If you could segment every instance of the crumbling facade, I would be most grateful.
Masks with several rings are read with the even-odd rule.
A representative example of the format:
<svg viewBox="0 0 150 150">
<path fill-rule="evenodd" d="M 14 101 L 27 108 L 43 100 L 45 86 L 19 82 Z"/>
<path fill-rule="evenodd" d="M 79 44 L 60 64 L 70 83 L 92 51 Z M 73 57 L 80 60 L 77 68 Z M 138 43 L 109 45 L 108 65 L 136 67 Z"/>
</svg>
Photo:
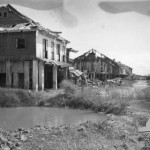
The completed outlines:
<svg viewBox="0 0 150 150">
<path fill-rule="evenodd" d="M 132 68 L 126 65 L 121 63 L 122 62 L 117 62 L 117 64 L 119 67 L 119 76 L 122 78 L 126 77 L 132 74 Z"/>
<path fill-rule="evenodd" d="M 118 63 L 114 60 L 111 59 L 103 54 L 102 54 L 97 51 L 93 49 L 91 49 L 91 50 L 78 57 L 74 59 L 74 65 L 75 69 L 78 69 L 86 73 L 89 78 L 92 79 L 99 79 L 103 81 L 114 78 L 118 77 L 122 77 L 127 76 L 132 73 L 132 68 L 129 67 L 120 63 Z"/>
<path fill-rule="evenodd" d="M 46 88 L 52 88 L 57 89 L 59 83 L 62 79 L 67 78 L 68 69 L 69 65 L 67 62 L 67 49 L 66 47 L 69 41 L 60 36 L 60 32 L 54 32 L 41 26 L 40 24 L 35 22 L 31 19 L 23 15 L 10 5 L 0 7 L 0 87 L 9 87 L 30 89 L 37 90 L 43 90 Z"/>
</svg>

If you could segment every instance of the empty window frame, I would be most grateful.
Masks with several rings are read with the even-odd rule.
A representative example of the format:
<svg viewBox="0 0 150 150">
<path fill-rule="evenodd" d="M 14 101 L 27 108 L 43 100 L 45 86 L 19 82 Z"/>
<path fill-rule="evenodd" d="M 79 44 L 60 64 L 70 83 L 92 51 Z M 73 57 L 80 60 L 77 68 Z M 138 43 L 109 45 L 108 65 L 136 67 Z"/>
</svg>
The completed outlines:
<svg viewBox="0 0 150 150">
<path fill-rule="evenodd" d="M 58 61 L 60 61 L 60 44 L 57 44 L 56 50 L 57 49 Z"/>
<path fill-rule="evenodd" d="M 54 60 L 54 42 L 51 42 L 51 59 Z"/>
<path fill-rule="evenodd" d="M 32 89 L 32 84 L 33 82 L 32 77 L 33 79 L 32 75 L 33 69 L 32 65 L 32 61 L 29 61 L 29 89 Z"/>
<path fill-rule="evenodd" d="M 0 73 L 0 87 L 5 87 L 6 85 L 6 73 Z"/>
<path fill-rule="evenodd" d="M 8 13 L 6 12 L 4 12 L 4 17 L 7 17 L 8 15 Z"/>
<path fill-rule="evenodd" d="M 17 38 L 16 41 L 16 48 L 21 49 L 26 48 L 26 40 L 22 38 Z"/>
<path fill-rule="evenodd" d="M 65 55 L 65 46 L 63 46 L 62 49 L 62 60 L 64 63 L 66 58 Z"/>
<path fill-rule="evenodd" d="M 2 13 L 0 11 L 0 17 L 2 17 Z"/>
<path fill-rule="evenodd" d="M 65 62 L 66 57 L 65 56 L 64 54 L 62 57 L 63 62 Z"/>
<path fill-rule="evenodd" d="M 43 39 L 43 56 L 44 58 L 48 58 L 48 40 L 47 39 Z"/>
</svg>

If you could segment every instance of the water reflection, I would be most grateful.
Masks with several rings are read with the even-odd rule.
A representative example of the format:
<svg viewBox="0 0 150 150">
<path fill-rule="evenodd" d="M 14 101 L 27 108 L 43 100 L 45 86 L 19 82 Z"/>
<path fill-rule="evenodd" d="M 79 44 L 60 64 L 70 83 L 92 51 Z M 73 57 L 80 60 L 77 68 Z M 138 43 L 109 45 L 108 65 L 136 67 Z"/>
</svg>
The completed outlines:
<svg viewBox="0 0 150 150">
<path fill-rule="evenodd" d="M 44 126 L 45 125 L 49 127 L 56 127 L 63 124 L 78 124 L 84 122 L 88 120 L 92 120 L 94 121 L 99 120 L 102 115 L 94 113 L 90 111 L 85 111 L 61 108 L 51 108 L 33 107 L 25 108 L 27 107 L 21 108 L 22 107 L 18 108 L 0 108 L 0 128 L 2 128 L 8 130 L 13 130 L 19 128 L 19 127 L 28 128 L 32 127 L 36 125 L 40 125 Z"/>
</svg>

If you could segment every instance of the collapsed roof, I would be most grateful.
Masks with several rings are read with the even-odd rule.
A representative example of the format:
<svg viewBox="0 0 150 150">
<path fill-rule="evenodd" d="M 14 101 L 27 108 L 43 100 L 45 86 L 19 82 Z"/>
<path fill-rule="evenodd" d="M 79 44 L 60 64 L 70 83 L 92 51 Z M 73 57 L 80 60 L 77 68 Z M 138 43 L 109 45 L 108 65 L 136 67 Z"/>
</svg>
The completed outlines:
<svg viewBox="0 0 150 150">
<path fill-rule="evenodd" d="M 54 60 L 47 59 L 43 58 L 38 58 L 39 60 L 48 65 L 61 66 L 59 67 L 64 68 L 71 67 L 71 65 L 67 63 Z"/>
<path fill-rule="evenodd" d="M 82 55 L 81 55 L 73 60 L 75 61 L 73 62 L 80 62 L 81 60 L 87 58 L 92 52 L 94 54 L 97 59 L 98 57 L 98 61 L 100 59 L 108 59 L 110 63 L 110 64 L 114 66 L 116 64 L 114 60 L 113 60 L 101 53 L 94 49 L 92 49 L 90 50 Z"/>
<path fill-rule="evenodd" d="M 52 30 L 45 28 L 38 23 L 34 21 L 28 17 L 19 12 L 13 7 L 9 4 L 5 6 L 7 7 L 6 8 L 10 11 L 11 11 L 15 14 L 22 18 L 23 19 L 24 19 L 28 22 L 26 23 L 22 23 L 10 25 L 0 26 L 0 33 L 11 32 L 18 32 L 25 31 L 23 32 L 28 31 L 34 31 L 38 30 L 45 33 L 50 36 L 55 37 L 58 39 L 67 43 L 71 43 L 70 42 L 59 35 L 61 32 L 52 31 Z"/>
<path fill-rule="evenodd" d="M 74 68 L 69 68 L 69 72 L 73 74 L 78 77 L 79 77 L 83 74 L 85 74 L 79 70 L 73 69 Z"/>
</svg>

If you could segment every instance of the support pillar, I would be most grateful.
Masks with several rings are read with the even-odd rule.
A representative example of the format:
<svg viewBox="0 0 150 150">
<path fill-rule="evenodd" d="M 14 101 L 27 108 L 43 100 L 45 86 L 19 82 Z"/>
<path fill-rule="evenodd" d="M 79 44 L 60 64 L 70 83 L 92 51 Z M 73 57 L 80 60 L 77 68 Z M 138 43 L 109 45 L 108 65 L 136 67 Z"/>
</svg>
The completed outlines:
<svg viewBox="0 0 150 150">
<path fill-rule="evenodd" d="M 14 72 L 14 83 L 13 87 L 16 88 L 18 88 L 18 73 Z"/>
<path fill-rule="evenodd" d="M 10 60 L 6 60 L 6 87 L 11 87 L 11 73 L 10 68 L 11 64 Z"/>
<path fill-rule="evenodd" d="M 43 92 L 44 88 L 44 65 L 41 61 L 39 64 L 39 90 L 42 90 Z"/>
<path fill-rule="evenodd" d="M 68 68 L 65 68 L 64 71 L 64 79 L 68 79 Z"/>
<path fill-rule="evenodd" d="M 32 71 L 33 69 L 32 78 L 32 82 L 33 80 L 32 85 L 32 89 L 36 91 L 38 91 L 38 60 L 33 60 L 33 67 Z"/>
<path fill-rule="evenodd" d="M 56 89 L 57 89 L 58 86 L 56 85 L 58 84 L 57 81 L 57 66 L 55 64 L 53 67 L 53 88 Z"/>
<path fill-rule="evenodd" d="M 29 89 L 29 61 L 24 61 L 24 87 L 25 89 Z"/>
<path fill-rule="evenodd" d="M 81 58 L 79 63 L 80 65 L 79 69 L 80 68 L 79 70 L 82 71 L 82 69 Z"/>
</svg>

